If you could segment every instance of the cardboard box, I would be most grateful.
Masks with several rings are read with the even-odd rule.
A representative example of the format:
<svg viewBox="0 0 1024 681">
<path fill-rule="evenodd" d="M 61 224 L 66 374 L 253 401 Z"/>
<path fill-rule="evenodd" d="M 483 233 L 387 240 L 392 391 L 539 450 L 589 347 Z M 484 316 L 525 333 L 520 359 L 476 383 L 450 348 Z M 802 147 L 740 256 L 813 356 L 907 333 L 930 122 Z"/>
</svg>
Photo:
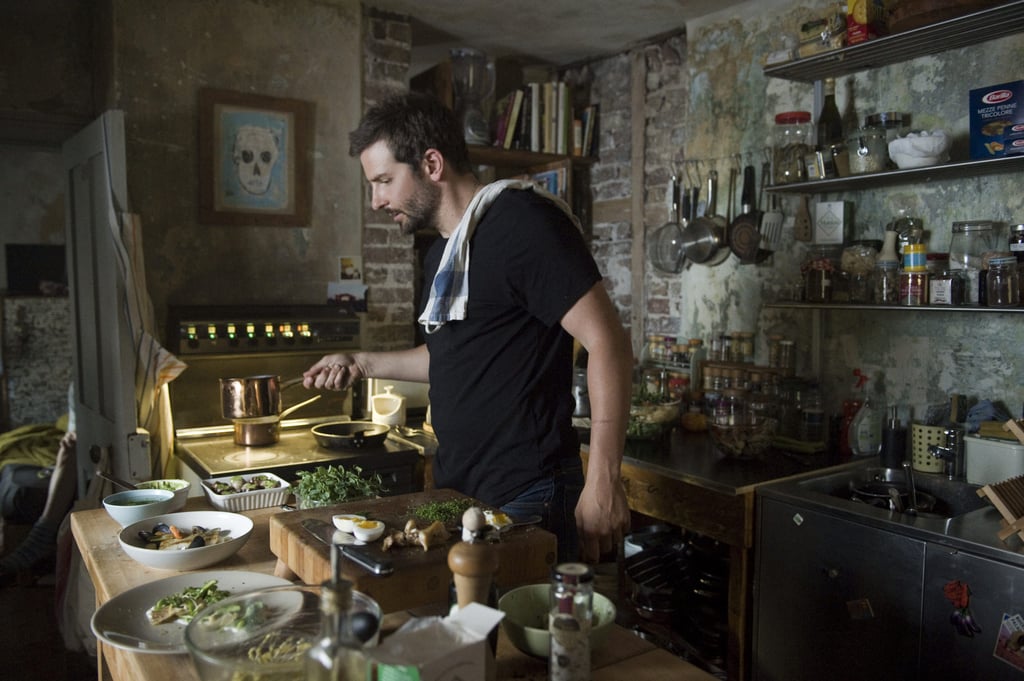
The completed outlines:
<svg viewBox="0 0 1024 681">
<path fill-rule="evenodd" d="M 986 159 L 1024 153 L 1024 79 L 970 90 L 969 99 L 970 139 L 970 155 L 972 159 Z"/>
<path fill-rule="evenodd" d="M 376 678 L 391 681 L 463 681 L 468 679 L 494 681 L 496 674 L 496 667 L 488 636 L 504 616 L 502 612 L 474 602 L 445 618 L 437 617 L 416 618 L 407 622 L 374 649 L 373 656 L 378 665 Z"/>
<path fill-rule="evenodd" d="M 831 201 L 829 202 L 819 202 L 815 208 L 814 230 L 812 242 L 816 244 L 829 245 L 843 245 L 847 239 L 852 222 L 852 201 Z"/>
</svg>

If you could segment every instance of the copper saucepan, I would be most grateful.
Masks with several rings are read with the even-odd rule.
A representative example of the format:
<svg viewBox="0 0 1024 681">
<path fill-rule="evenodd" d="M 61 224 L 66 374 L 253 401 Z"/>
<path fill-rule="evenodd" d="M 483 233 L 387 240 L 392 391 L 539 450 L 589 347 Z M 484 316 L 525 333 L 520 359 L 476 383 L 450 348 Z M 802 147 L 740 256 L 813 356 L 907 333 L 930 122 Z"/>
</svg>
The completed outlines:
<svg viewBox="0 0 1024 681">
<path fill-rule="evenodd" d="M 245 446 L 263 446 L 279 442 L 281 419 L 294 411 L 319 399 L 319 395 L 282 410 L 281 391 L 301 382 L 301 377 L 281 381 L 279 376 L 266 374 L 239 378 L 220 378 L 222 415 L 234 423 L 234 444 Z"/>
</svg>

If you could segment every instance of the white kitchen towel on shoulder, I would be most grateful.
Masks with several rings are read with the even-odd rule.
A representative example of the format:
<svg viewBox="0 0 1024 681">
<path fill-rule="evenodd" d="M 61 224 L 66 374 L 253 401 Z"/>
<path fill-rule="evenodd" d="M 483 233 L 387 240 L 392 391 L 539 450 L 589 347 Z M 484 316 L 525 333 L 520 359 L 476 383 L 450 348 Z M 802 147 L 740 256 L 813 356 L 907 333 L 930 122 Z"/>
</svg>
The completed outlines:
<svg viewBox="0 0 1024 681">
<path fill-rule="evenodd" d="M 500 193 L 506 189 L 530 189 L 552 201 L 580 228 L 579 223 L 566 202 L 530 181 L 518 179 L 507 179 L 497 181 L 484 186 L 474 196 L 456 228 L 447 241 L 438 269 L 433 280 L 428 301 L 418 321 L 422 324 L 425 333 L 434 333 L 446 323 L 465 319 L 469 301 L 469 244 L 476 227 L 480 220 Z"/>
</svg>

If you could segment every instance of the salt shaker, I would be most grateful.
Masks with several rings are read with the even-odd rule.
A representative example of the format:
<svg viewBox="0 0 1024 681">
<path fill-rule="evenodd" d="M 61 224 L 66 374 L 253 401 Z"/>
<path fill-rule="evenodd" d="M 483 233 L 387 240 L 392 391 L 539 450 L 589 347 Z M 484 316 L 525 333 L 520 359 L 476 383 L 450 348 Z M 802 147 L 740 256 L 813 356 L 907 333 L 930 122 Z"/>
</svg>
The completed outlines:
<svg viewBox="0 0 1024 681">
<path fill-rule="evenodd" d="M 549 631 L 551 635 L 549 666 L 549 681 L 589 681 L 591 674 L 589 635 L 592 623 L 594 575 L 589 566 L 581 563 L 562 563 L 555 567 L 552 574 L 550 594 L 551 607 L 549 618 Z"/>
</svg>

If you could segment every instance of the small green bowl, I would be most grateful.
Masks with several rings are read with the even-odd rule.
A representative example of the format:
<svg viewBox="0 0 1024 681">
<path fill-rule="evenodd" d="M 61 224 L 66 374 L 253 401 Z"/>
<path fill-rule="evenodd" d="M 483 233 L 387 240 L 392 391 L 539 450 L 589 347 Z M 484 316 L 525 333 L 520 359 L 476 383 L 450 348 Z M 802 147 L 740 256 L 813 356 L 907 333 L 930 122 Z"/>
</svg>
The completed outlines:
<svg viewBox="0 0 1024 681">
<path fill-rule="evenodd" d="M 550 636 L 547 626 L 550 586 L 546 584 L 535 584 L 514 588 L 499 598 L 498 607 L 505 615 L 501 624 L 510 641 L 522 652 L 535 657 L 546 659 L 550 656 Z M 600 647 L 607 638 L 615 621 L 616 608 L 613 602 L 605 596 L 595 592 L 593 599 L 593 625 L 589 636 L 591 652 Z"/>
</svg>

